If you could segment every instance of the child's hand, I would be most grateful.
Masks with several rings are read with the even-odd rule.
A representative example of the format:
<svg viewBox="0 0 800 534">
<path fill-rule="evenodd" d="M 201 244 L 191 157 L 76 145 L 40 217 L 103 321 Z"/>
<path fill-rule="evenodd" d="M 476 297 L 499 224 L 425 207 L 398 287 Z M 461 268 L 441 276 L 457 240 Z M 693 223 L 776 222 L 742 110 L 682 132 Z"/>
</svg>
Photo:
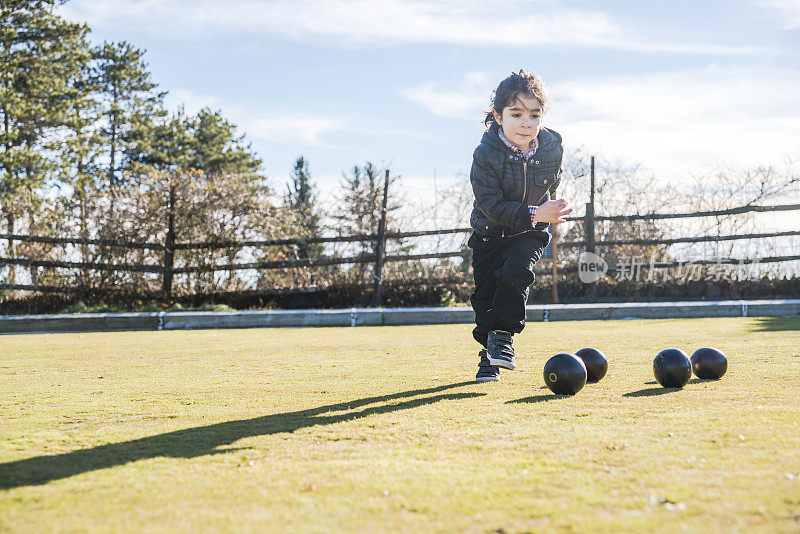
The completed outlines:
<svg viewBox="0 0 800 534">
<path fill-rule="evenodd" d="M 571 208 L 567 208 L 567 202 L 563 199 L 556 200 L 549 200 L 538 206 L 535 215 L 535 223 L 543 222 L 546 223 L 561 223 L 566 222 L 562 217 L 566 216 L 574 210 Z"/>
</svg>

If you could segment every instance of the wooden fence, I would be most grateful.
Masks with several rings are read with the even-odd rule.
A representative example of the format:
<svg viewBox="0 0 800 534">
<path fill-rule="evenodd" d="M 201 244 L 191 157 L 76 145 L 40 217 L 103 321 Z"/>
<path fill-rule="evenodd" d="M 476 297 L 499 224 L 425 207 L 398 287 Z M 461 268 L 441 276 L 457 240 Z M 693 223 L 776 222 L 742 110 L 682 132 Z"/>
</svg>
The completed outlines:
<svg viewBox="0 0 800 534">
<path fill-rule="evenodd" d="M 383 223 L 378 234 L 307 238 L 288 238 L 264 240 L 198 242 L 177 243 L 167 240 L 163 243 L 146 243 L 115 240 L 4 234 L 0 234 L 2 240 L 59 245 L 88 245 L 114 247 L 126 249 L 146 249 L 162 252 L 162 264 L 132 264 L 42 260 L 31 257 L 0 257 L 0 265 L 49 268 L 152 273 L 162 277 L 161 291 L 145 292 L 148 297 L 167 299 L 171 297 L 173 276 L 177 274 L 227 271 L 308 268 L 337 265 L 374 263 L 372 288 L 377 296 L 374 301 L 379 303 L 383 263 L 460 257 L 469 260 L 470 250 L 466 248 L 455 251 L 409 254 L 384 254 L 387 240 L 472 232 L 470 228 L 457 228 L 385 233 Z M 800 229 L 771 233 L 757 233 L 726 235 L 715 235 L 661 239 L 595 240 L 594 226 L 597 221 L 624 221 L 716 217 L 755 212 L 776 212 L 800 210 L 800 203 L 764 206 L 744 206 L 730 209 L 684 213 L 659 213 L 628 215 L 595 216 L 593 206 L 588 205 L 584 217 L 567 217 L 567 220 L 584 222 L 584 240 L 561 243 L 555 238 L 559 248 L 579 248 L 593 251 L 598 248 L 625 245 L 664 245 L 794 236 L 800 235 Z M 299 246 L 320 243 L 360 243 L 377 242 L 377 254 L 362 254 L 344 257 L 328 256 L 313 258 L 187 266 L 174 266 L 174 250 L 242 249 L 248 247 Z M 78 290 L 74 288 L 33 284 L 7 284 L 0 284 L 0 289 L 63 293 Z M 768 263 L 800 260 L 800 255 L 780 255 L 754 259 L 726 260 L 720 263 Z M 681 262 L 655 264 L 656 267 L 678 266 Z M 692 263 L 703 265 L 721 262 L 717 261 L 701 261 Z M 552 261 L 553 274 L 557 277 L 557 261 Z M 273 288 L 268 293 L 286 291 L 281 288 Z M 553 247 L 554 260 L 558 257 L 557 248 Z"/>
<path fill-rule="evenodd" d="M 386 254 L 386 241 L 428 236 L 471 233 L 471 228 L 458 228 L 392 232 L 386 232 L 386 211 L 390 171 L 386 170 L 381 216 L 377 234 L 304 238 L 287 238 L 263 240 L 194 242 L 176 243 L 174 227 L 170 218 L 164 242 L 133 242 L 122 240 L 96 239 L 8 234 L 0 234 L 0 240 L 7 240 L 11 250 L 13 242 L 65 245 L 105 246 L 130 250 L 152 250 L 161 253 L 162 261 L 158 264 L 126 264 L 37 259 L 32 257 L 0 257 L 0 265 L 40 268 L 75 269 L 157 274 L 161 277 L 161 291 L 139 291 L 144 296 L 156 299 L 171 300 L 174 276 L 179 274 L 230 271 L 311 268 L 337 265 L 374 263 L 372 284 L 373 305 L 377 306 L 381 300 L 383 265 L 388 262 L 402 262 L 460 257 L 468 261 L 471 251 L 467 248 L 455 251 L 408 254 Z M 659 239 L 595 240 L 596 222 L 679 219 L 706 217 L 721 217 L 749 213 L 779 212 L 800 210 L 800 204 L 787 204 L 762 206 L 750 205 L 727 209 L 679 213 L 658 213 L 623 215 L 595 215 L 594 202 L 594 159 L 592 157 L 590 202 L 586 204 L 584 216 L 565 217 L 567 221 L 583 222 L 584 240 L 560 243 L 554 226 L 552 246 L 548 248 L 544 259 L 550 261 L 553 278 L 552 301 L 559 301 L 555 282 L 558 278 L 558 248 L 578 248 L 593 252 L 599 247 L 630 245 L 665 245 L 796 236 L 800 235 L 800 230 L 787 230 L 782 232 L 700 236 Z M 207 265 L 175 266 L 175 252 L 182 250 L 239 250 L 249 247 L 303 246 L 329 243 L 376 243 L 375 253 L 342 257 L 335 256 Z M 85 289 L 35 284 L 0 283 L 0 290 L 21 290 L 62 293 L 83 291 Z M 692 262 L 701 265 L 713 263 L 770 263 L 800 260 L 800 255 L 781 255 L 754 259 Z M 308 289 L 271 288 L 260 293 L 271 294 L 292 291 L 308 291 Z M 653 264 L 657 267 L 679 266 L 681 262 Z M 608 267 L 613 271 L 617 266 L 612 264 Z"/>
</svg>

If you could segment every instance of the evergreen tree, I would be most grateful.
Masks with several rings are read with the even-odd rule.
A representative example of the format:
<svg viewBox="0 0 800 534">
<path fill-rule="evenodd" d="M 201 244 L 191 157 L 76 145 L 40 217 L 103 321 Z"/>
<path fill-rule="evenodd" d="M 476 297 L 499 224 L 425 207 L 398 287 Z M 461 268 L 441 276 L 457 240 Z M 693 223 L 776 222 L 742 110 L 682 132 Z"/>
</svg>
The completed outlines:
<svg viewBox="0 0 800 534">
<path fill-rule="evenodd" d="M 320 231 L 320 217 L 316 204 L 316 197 L 307 162 L 301 155 L 296 161 L 287 189 L 287 193 L 284 198 L 284 205 L 291 215 L 299 236 L 309 238 L 319 237 Z M 305 244 L 298 246 L 298 257 L 303 258 L 322 255 L 322 244 Z"/>
<path fill-rule="evenodd" d="M 89 237 L 88 223 L 92 220 L 92 204 L 96 202 L 95 193 L 101 185 L 103 172 L 102 159 L 104 152 L 103 139 L 98 130 L 100 110 L 97 94 L 96 74 L 91 63 L 91 50 L 87 44 L 84 49 L 86 62 L 69 83 L 71 91 L 69 103 L 65 112 L 63 127 L 52 148 L 59 154 L 57 185 L 63 184 L 70 193 L 64 201 L 68 211 L 73 213 L 78 220 L 80 237 Z M 85 245 L 81 250 L 88 251 Z"/>
<path fill-rule="evenodd" d="M 39 190 L 54 167 L 51 152 L 53 146 L 46 141 L 66 122 L 67 111 L 75 100 L 75 87 L 71 82 L 79 78 L 78 74 L 88 60 L 86 40 L 87 26 L 67 22 L 53 13 L 53 8 L 62 3 L 55 0 L 5 0 L 0 5 L 0 145 L 0 208 L 9 233 L 15 233 L 17 219 L 27 215 L 29 225 L 33 225 L 41 203 Z M 13 243 L 9 241 L 9 254 L 14 255 Z M 15 276 L 11 269 L 10 278 Z"/>
<path fill-rule="evenodd" d="M 311 180 L 308 163 L 301 155 L 296 161 L 292 173 L 290 182 L 285 200 L 287 205 L 301 212 L 311 212 L 316 199 Z"/>
<path fill-rule="evenodd" d="M 236 126 L 224 119 L 219 111 L 214 111 L 204 108 L 186 124 L 193 138 L 190 156 L 188 163 L 190 167 L 202 170 L 209 175 L 228 174 L 238 174 L 252 177 L 256 175 L 262 163 L 252 151 L 250 143 L 246 142 L 244 134 L 236 136 Z"/>
<path fill-rule="evenodd" d="M 153 124 L 166 115 L 163 105 L 164 92 L 155 92 L 157 85 L 152 80 L 146 64 L 141 60 L 145 52 L 125 42 L 113 43 L 107 42 L 93 50 L 99 100 L 103 118 L 100 132 L 106 146 L 107 162 L 106 173 L 109 189 L 122 184 L 122 173 L 132 160 L 137 159 L 136 148 L 152 135 Z"/>
<path fill-rule="evenodd" d="M 240 175 L 256 180 L 262 179 L 258 172 L 262 162 L 251 150 L 251 145 L 245 141 L 245 135 L 236 136 L 236 126 L 224 119 L 219 112 L 213 112 L 207 109 L 202 110 L 195 116 L 187 116 L 181 108 L 175 113 L 162 117 L 148 125 L 149 135 L 137 136 L 135 142 L 131 144 L 128 154 L 129 164 L 142 164 L 145 168 L 170 169 L 193 169 L 201 171 L 211 179 L 223 175 Z"/>
<path fill-rule="evenodd" d="M 128 164 L 124 176 L 133 177 L 138 184 L 140 174 L 149 172 L 154 169 L 163 171 L 168 170 L 175 171 L 186 170 L 190 168 L 191 152 L 194 141 L 189 129 L 188 120 L 181 108 L 177 112 L 161 115 L 148 124 L 141 127 L 147 129 L 148 135 L 136 135 L 125 152 Z"/>
<path fill-rule="evenodd" d="M 130 189 L 126 204 L 137 204 L 137 213 L 149 213 L 148 223 L 140 222 L 137 226 L 154 228 L 150 233 L 167 242 L 167 263 L 182 262 L 197 265 L 212 264 L 216 261 L 230 263 L 236 260 L 237 249 L 184 252 L 174 251 L 170 245 L 181 240 L 218 241 L 253 239 L 261 223 L 275 226 L 269 203 L 270 192 L 262 176 L 257 174 L 262 162 L 251 151 L 243 136 L 236 136 L 236 127 L 222 117 L 220 113 L 203 110 L 195 116 L 189 117 L 181 110 L 152 123 L 149 137 L 139 137 L 130 148 Z M 217 288 L 223 281 L 212 273 L 185 275 L 186 282 L 199 291 Z M 233 271 L 223 285 L 233 289 L 239 284 Z M 172 281 L 166 278 L 163 287 L 167 291 Z M 165 229 L 166 233 L 160 237 L 158 228 Z"/>
<path fill-rule="evenodd" d="M 375 167 L 371 162 L 366 162 L 364 167 L 354 166 L 351 175 L 344 175 L 342 184 L 343 194 L 339 199 L 336 212 L 334 216 L 340 233 L 345 234 L 378 234 L 381 216 L 384 182 L 384 171 Z M 391 193 L 391 184 L 396 181 L 397 177 L 390 177 L 390 193 L 387 204 L 386 231 L 391 231 L 394 224 L 392 212 L 398 209 L 399 205 Z M 360 253 L 365 254 L 377 254 L 377 241 L 362 243 Z"/>
</svg>

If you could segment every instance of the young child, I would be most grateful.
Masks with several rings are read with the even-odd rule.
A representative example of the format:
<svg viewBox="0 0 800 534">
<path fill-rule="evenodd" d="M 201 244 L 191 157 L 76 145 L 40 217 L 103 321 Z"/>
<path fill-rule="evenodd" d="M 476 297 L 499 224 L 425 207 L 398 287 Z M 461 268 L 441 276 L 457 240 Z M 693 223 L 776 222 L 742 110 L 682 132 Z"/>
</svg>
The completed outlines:
<svg viewBox="0 0 800 534">
<path fill-rule="evenodd" d="M 480 382 L 499 380 L 499 368 L 514 369 L 516 365 L 512 342 L 514 334 L 522 331 L 525 324 L 525 307 L 530 286 L 534 279 L 533 269 L 551 238 L 549 224 L 565 222 L 563 217 L 572 212 L 564 199 L 551 200 L 559 183 L 563 150 L 559 133 L 541 126 L 542 117 L 550 103 L 545 86 L 537 75 L 521 70 L 510 75 L 499 84 L 493 94 L 490 113 L 484 118 L 487 129 L 474 153 L 470 177 L 475 199 L 470 221 L 473 232 L 467 243 L 473 250 L 472 259 L 475 287 L 471 302 L 476 318 L 473 336 L 484 348 L 479 351 L 480 361 L 476 380 Z"/>
</svg>

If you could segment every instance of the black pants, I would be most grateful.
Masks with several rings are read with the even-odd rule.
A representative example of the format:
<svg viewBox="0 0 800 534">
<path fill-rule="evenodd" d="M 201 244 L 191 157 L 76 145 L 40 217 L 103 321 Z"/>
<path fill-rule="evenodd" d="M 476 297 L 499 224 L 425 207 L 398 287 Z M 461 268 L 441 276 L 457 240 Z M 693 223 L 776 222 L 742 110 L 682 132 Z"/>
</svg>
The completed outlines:
<svg viewBox="0 0 800 534">
<path fill-rule="evenodd" d="M 472 260 L 475 288 L 470 300 L 476 316 L 476 326 L 473 331 L 474 338 L 485 348 L 489 331 L 497 329 L 517 333 L 521 332 L 525 325 L 525 308 L 530 286 L 534 280 L 533 267 L 541 257 L 546 244 L 539 235 L 545 232 L 529 232 L 513 237 L 506 237 L 484 240 L 473 233 L 468 242 L 473 251 Z"/>
</svg>

